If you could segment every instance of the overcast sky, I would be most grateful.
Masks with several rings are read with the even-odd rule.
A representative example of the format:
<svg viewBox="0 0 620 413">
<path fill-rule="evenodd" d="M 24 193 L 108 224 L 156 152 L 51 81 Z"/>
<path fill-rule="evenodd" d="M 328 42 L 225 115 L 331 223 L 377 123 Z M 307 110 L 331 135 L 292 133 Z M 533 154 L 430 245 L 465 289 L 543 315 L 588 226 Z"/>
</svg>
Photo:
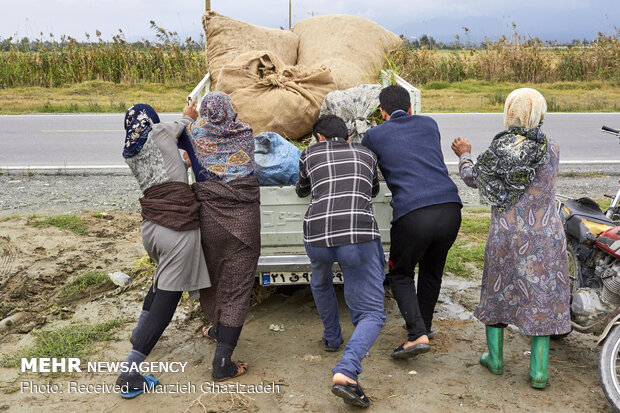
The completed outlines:
<svg viewBox="0 0 620 413">
<path fill-rule="evenodd" d="M 370 18 L 397 33 L 413 38 L 427 34 L 444 41 L 453 41 L 455 34 L 463 34 L 463 26 L 470 28 L 470 38 L 475 41 L 488 37 L 493 39 L 512 32 L 511 24 L 516 22 L 519 33 L 548 40 L 569 41 L 573 39 L 594 38 L 599 31 L 609 34 L 615 33 L 614 24 L 620 27 L 620 0 L 425 0 L 359 0 L 351 1 L 329 0 L 292 0 L 292 24 L 313 14 L 346 13 Z M 154 37 L 149 28 L 149 19 L 170 31 L 176 31 L 183 37 L 190 36 L 197 38 L 202 32 L 200 17 L 205 7 L 205 0 L 95 0 L 0 0 L 0 37 L 20 37 L 39 38 L 42 31 L 46 39 L 51 32 L 57 37 L 63 34 L 83 39 L 85 32 L 93 35 L 96 30 L 102 31 L 104 39 L 109 39 L 121 29 L 129 40 Z M 288 0 L 241 1 L 237 0 L 211 0 L 212 9 L 222 14 L 251 23 L 272 27 L 288 27 Z"/>
</svg>

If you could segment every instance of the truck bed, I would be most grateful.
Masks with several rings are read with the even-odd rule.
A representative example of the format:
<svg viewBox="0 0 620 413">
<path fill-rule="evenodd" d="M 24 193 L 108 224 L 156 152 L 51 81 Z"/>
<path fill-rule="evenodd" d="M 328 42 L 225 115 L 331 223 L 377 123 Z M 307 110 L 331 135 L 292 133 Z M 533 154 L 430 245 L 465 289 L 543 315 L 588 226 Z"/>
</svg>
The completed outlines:
<svg viewBox="0 0 620 413">
<path fill-rule="evenodd" d="M 311 197 L 300 198 L 296 195 L 294 186 L 262 186 L 261 191 L 261 255 L 258 265 L 258 276 L 262 285 L 288 284 L 308 284 L 311 271 L 310 262 L 305 252 L 303 241 L 303 219 Z M 387 255 L 390 245 L 390 224 L 392 216 L 392 210 L 390 205 L 391 194 L 386 184 L 382 181 L 379 193 L 373 200 L 373 211 L 380 231 L 383 247 Z M 334 282 L 341 282 L 342 279 L 337 264 L 334 268 L 335 277 Z"/>
</svg>

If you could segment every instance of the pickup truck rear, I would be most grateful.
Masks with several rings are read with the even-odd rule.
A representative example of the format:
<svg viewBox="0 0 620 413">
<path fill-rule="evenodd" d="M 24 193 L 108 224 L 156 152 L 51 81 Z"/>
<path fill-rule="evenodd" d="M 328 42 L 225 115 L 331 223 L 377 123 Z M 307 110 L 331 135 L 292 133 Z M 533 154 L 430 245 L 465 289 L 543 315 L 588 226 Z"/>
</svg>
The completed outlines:
<svg viewBox="0 0 620 413">
<path fill-rule="evenodd" d="M 303 219 L 311 197 L 300 198 L 296 195 L 294 186 L 261 186 L 261 254 L 258 264 L 257 275 L 259 283 L 264 286 L 290 284 L 309 284 L 311 275 L 311 267 L 303 243 Z M 391 194 L 385 182 L 381 182 L 379 194 L 373 200 L 373 210 L 381 235 L 382 242 L 386 258 L 389 252 L 390 242 L 390 224 L 392 216 L 392 210 L 390 205 Z M 388 84 L 393 81 L 407 89 L 410 93 L 414 113 L 420 113 L 420 91 L 395 74 L 388 71 L 382 71 L 383 83 Z M 208 73 L 187 97 L 188 102 L 195 100 L 200 104 L 203 98 L 210 90 L 211 77 Z M 342 283 L 342 275 L 337 263 L 334 267 L 334 283 Z"/>
</svg>

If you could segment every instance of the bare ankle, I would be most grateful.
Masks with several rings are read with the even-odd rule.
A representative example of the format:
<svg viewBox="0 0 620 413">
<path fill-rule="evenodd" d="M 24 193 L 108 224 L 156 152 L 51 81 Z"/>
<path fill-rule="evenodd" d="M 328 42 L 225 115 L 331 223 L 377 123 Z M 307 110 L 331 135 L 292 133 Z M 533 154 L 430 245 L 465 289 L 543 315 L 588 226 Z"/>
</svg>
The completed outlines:
<svg viewBox="0 0 620 413">
<path fill-rule="evenodd" d="M 430 341 L 427 335 L 423 335 L 419 337 L 416 340 L 412 341 L 409 340 L 405 343 L 404 348 L 408 348 L 414 345 L 421 344 L 430 344 Z"/>
<path fill-rule="evenodd" d="M 349 383 L 357 384 L 357 381 L 352 379 L 349 377 L 341 373 L 337 373 L 333 375 L 333 383 L 336 384 L 341 385 L 345 385 Z"/>
</svg>

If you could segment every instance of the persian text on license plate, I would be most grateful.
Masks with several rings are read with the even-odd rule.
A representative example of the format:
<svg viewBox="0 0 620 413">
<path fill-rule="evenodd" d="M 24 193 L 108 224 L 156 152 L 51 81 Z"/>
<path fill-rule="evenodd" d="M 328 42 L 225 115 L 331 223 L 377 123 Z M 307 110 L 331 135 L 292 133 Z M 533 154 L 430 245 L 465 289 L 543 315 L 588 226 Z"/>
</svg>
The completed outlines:
<svg viewBox="0 0 620 413">
<path fill-rule="evenodd" d="M 270 285 L 302 284 L 310 284 L 311 273 L 307 272 L 260 272 L 260 283 L 265 286 Z M 333 284 L 339 284 L 343 282 L 342 272 L 333 272 Z"/>
</svg>

